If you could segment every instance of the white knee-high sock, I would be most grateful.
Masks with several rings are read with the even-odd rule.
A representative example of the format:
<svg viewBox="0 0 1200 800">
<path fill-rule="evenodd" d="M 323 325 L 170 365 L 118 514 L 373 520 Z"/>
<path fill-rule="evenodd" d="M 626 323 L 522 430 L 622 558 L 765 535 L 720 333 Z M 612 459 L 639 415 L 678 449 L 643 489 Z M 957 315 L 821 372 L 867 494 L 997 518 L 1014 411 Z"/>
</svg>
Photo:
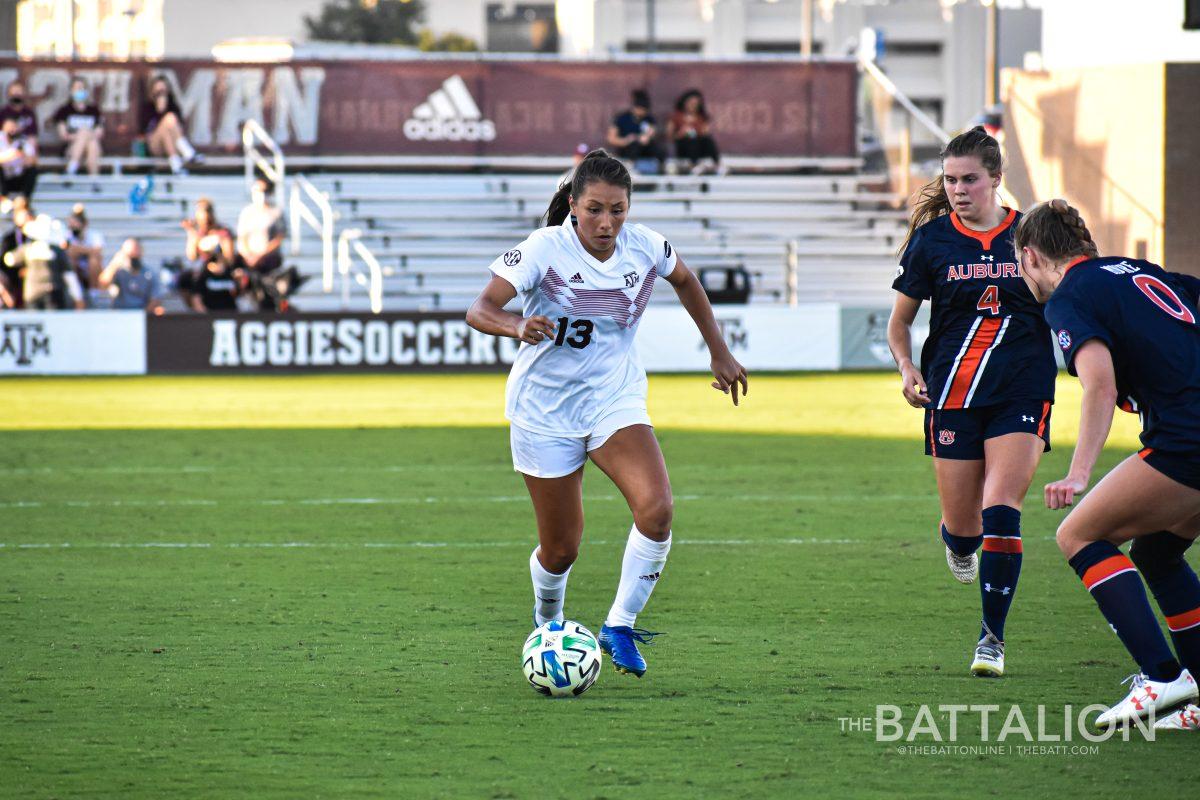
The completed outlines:
<svg viewBox="0 0 1200 800">
<path fill-rule="evenodd" d="M 176 149 L 180 156 L 186 161 L 190 161 L 195 157 L 196 152 L 193 146 L 186 137 L 181 136 L 176 141 Z"/>
<path fill-rule="evenodd" d="M 647 537 L 634 526 L 630 532 L 623 558 L 620 582 L 616 596 L 605 623 L 610 626 L 633 626 L 637 616 L 644 608 L 665 565 L 671 545 L 671 537 L 660 543 Z"/>
<path fill-rule="evenodd" d="M 553 619 L 562 620 L 566 586 L 571 567 L 559 575 L 548 571 L 542 566 L 538 558 L 538 548 L 535 548 L 530 557 L 530 571 L 534 590 L 536 622 L 539 626 Z"/>
</svg>

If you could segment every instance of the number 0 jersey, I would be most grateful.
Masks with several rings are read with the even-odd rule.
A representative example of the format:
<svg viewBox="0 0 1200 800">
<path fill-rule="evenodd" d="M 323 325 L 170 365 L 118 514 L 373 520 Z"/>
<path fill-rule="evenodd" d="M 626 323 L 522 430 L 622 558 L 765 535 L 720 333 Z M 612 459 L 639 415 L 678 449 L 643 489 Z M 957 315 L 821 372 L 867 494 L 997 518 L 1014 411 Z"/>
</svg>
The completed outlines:
<svg viewBox="0 0 1200 800">
<path fill-rule="evenodd" d="M 521 343 L 506 386 L 506 417 L 514 424 L 533 431 L 564 436 L 587 436 L 604 413 L 625 404 L 645 404 L 646 375 L 634 348 L 634 338 L 657 277 L 671 274 L 677 258 L 666 238 L 639 224 L 626 223 L 617 237 L 614 253 L 605 261 L 598 261 L 584 249 L 569 218 L 561 225 L 539 229 L 519 245 L 495 260 L 488 269 L 513 285 L 521 299 L 523 316 L 544 315 L 556 325 L 555 335 L 535 345 Z"/>
<path fill-rule="evenodd" d="M 1050 334 L 1040 307 L 1021 277 L 1011 238 L 1019 213 L 1011 209 L 998 227 L 985 232 L 969 230 L 954 213 L 936 218 L 917 229 L 903 255 L 892 288 L 918 300 L 932 299 L 930 332 L 922 350 L 921 369 L 928 386 L 931 409 L 956 409 L 989 406 L 1016 400 L 1052 401 L 1057 370 Z"/>
<path fill-rule="evenodd" d="M 1142 445 L 1169 453 L 1195 454 L 1200 452 L 1200 335 L 1198 302 L 1200 282 L 1196 277 L 1166 272 L 1155 264 L 1142 260 L 1109 257 L 1076 261 L 1070 266 L 1044 309 L 1071 374 L 1076 374 L 1075 355 L 1084 343 L 1095 338 L 1106 344 L 1112 356 L 1122 408 L 1142 415 Z"/>
</svg>

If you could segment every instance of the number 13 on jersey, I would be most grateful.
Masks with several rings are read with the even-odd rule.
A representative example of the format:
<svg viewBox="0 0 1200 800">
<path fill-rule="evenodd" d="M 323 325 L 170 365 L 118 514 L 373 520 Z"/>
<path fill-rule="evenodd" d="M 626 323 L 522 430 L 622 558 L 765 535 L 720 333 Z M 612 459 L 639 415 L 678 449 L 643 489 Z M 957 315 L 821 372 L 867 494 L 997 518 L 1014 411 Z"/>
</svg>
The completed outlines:
<svg viewBox="0 0 1200 800">
<path fill-rule="evenodd" d="M 977 310 L 982 311 L 987 311 L 994 315 L 999 315 L 1001 306 L 999 287 L 996 285 L 989 285 L 982 294 L 979 299 L 977 305 Z"/>
</svg>

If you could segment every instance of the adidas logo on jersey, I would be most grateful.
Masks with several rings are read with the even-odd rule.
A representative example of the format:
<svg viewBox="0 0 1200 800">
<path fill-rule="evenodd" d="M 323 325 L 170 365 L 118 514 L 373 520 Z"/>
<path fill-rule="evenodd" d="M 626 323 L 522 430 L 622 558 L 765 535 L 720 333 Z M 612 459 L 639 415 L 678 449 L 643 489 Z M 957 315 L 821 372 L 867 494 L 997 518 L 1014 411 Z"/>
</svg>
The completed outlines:
<svg viewBox="0 0 1200 800">
<path fill-rule="evenodd" d="M 568 282 L 574 284 L 582 284 L 585 282 L 580 273 L 577 272 L 570 278 Z"/>
<path fill-rule="evenodd" d="M 462 78 L 456 74 L 447 79 L 438 90 L 429 95 L 426 101 L 415 108 L 410 119 L 404 123 L 403 130 L 406 137 L 411 140 L 446 141 L 493 141 L 496 137 L 495 123 L 484 118 Z"/>
</svg>

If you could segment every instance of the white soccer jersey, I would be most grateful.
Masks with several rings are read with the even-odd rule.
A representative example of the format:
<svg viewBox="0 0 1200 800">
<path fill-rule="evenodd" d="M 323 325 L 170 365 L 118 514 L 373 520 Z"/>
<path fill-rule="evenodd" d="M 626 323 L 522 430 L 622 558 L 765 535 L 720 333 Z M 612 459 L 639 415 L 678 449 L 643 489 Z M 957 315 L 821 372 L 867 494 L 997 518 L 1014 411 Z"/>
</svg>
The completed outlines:
<svg viewBox="0 0 1200 800">
<path fill-rule="evenodd" d="M 536 345 L 521 344 L 507 383 L 505 416 L 514 424 L 533 431 L 565 436 L 588 436 L 603 413 L 630 403 L 645 403 L 646 377 L 633 345 L 639 322 L 648 304 L 656 277 L 670 274 L 677 258 L 666 238 L 639 224 L 626 223 L 617 237 L 615 251 L 605 262 L 598 261 L 585 250 L 568 218 L 562 225 L 539 229 L 519 245 L 494 261 L 488 269 L 513 284 L 522 300 L 524 317 L 543 315 L 555 322 L 557 335 Z"/>
</svg>

